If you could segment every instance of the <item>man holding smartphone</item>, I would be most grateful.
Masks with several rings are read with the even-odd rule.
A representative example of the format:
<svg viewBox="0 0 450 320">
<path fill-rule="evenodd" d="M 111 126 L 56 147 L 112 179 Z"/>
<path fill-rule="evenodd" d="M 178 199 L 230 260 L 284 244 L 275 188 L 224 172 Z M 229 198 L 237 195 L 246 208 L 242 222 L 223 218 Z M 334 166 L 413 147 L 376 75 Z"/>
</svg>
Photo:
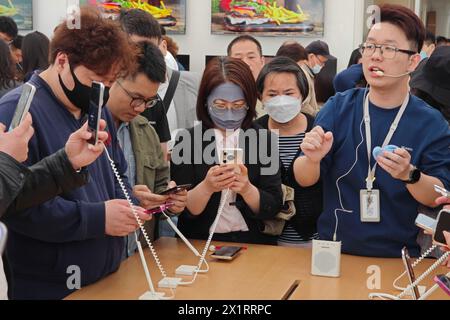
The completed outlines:
<svg viewBox="0 0 450 320">
<path fill-rule="evenodd" d="M 106 157 L 102 156 L 89 166 L 90 179 L 86 185 L 70 192 L 66 192 L 45 203 L 33 206 L 20 215 L 12 215 L 5 221 L 9 230 L 9 240 L 7 246 L 8 257 L 13 271 L 12 299 L 61 299 L 80 287 L 93 283 L 118 269 L 125 243 L 124 236 L 138 229 L 138 224 Z M 113 21 L 101 19 L 99 12 L 83 7 L 79 15 L 83 26 L 79 29 L 69 29 L 66 20 L 57 26 L 50 45 L 50 66 L 43 72 L 34 74 L 30 81 L 37 89 L 30 109 L 36 134 L 30 141 L 27 165 L 32 165 L 62 148 L 70 134 L 80 128 L 86 121 L 92 82 L 97 81 L 109 87 L 119 75 L 131 70 L 135 53 L 126 36 Z M 131 190 L 124 174 L 126 163 L 116 138 L 116 130 L 109 110 L 103 109 L 102 118 L 106 120 L 109 135 L 105 145 L 123 179 L 125 186 Z M 20 88 L 11 92 L 0 100 L 0 121 L 8 125 L 11 120 L 20 95 Z M 69 280 L 74 265 L 80 271 L 76 282 L 71 284 Z M 141 207 L 136 209 L 143 222 L 151 219 Z M 105 102 L 109 91 L 105 89 Z"/>
<path fill-rule="evenodd" d="M 28 152 L 28 143 L 34 133 L 31 114 L 27 114 L 22 123 L 16 128 L 10 132 L 5 132 L 6 127 L 0 123 L 0 218 L 25 209 L 38 203 L 43 202 L 61 193 L 66 192 L 84 185 L 88 180 L 87 170 L 78 170 L 94 162 L 103 151 L 103 143 L 95 146 L 90 146 L 86 141 L 92 135 L 86 131 L 87 126 L 85 125 L 70 136 L 64 149 L 44 159 L 30 168 L 26 167 L 20 163 L 26 160 Z M 4 273 L 2 259 L 0 255 L 0 300 L 7 299 L 7 283 Z M 104 142 L 107 137 L 107 132 L 99 132 L 99 139 Z M 101 130 L 105 128 L 106 124 L 102 119 Z"/>
<path fill-rule="evenodd" d="M 118 79 L 111 88 L 107 108 L 111 112 L 117 131 L 118 139 L 124 153 L 128 166 L 126 173 L 131 186 L 134 186 L 133 194 L 140 201 L 140 205 L 146 209 L 151 209 L 167 203 L 173 204 L 168 211 L 175 214 L 183 211 L 186 205 L 188 191 L 184 190 L 166 195 L 158 195 L 164 191 L 177 185 L 173 181 L 169 183 L 169 169 L 156 133 L 154 129 L 145 118 L 139 115 L 145 110 L 154 107 L 158 100 L 157 93 L 160 83 L 164 81 L 166 69 L 163 56 L 158 47 L 151 43 L 145 42 L 138 43 L 140 52 L 137 56 L 137 70 L 126 77 Z M 154 219 L 144 225 L 151 240 L 158 236 L 158 221 Z M 137 248 L 133 233 L 127 237 L 126 251 L 123 258 L 133 255 Z"/>
</svg>

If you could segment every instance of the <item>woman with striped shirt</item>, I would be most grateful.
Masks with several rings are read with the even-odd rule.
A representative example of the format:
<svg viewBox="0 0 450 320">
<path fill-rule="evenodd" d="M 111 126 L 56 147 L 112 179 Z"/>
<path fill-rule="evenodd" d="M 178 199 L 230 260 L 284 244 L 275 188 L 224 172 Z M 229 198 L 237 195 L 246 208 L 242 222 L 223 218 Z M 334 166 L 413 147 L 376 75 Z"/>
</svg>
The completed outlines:
<svg viewBox="0 0 450 320">
<path fill-rule="evenodd" d="M 303 188 L 296 182 L 293 171 L 293 162 L 301 153 L 300 145 L 304 138 L 306 132 L 310 131 L 313 127 L 314 120 L 313 116 L 301 112 L 303 98 L 307 96 L 309 89 L 307 80 L 305 75 L 298 65 L 288 57 L 277 57 L 263 68 L 257 80 L 257 89 L 265 110 L 269 114 L 257 120 L 258 124 L 278 134 L 281 169 L 283 184 L 292 187 L 295 191 L 294 201 L 296 209 L 296 215 L 287 222 L 282 233 L 278 239 L 278 244 L 283 246 L 304 247 L 310 247 L 312 239 L 317 239 L 316 222 L 322 210 L 322 188 L 320 182 L 312 187 Z"/>
</svg>

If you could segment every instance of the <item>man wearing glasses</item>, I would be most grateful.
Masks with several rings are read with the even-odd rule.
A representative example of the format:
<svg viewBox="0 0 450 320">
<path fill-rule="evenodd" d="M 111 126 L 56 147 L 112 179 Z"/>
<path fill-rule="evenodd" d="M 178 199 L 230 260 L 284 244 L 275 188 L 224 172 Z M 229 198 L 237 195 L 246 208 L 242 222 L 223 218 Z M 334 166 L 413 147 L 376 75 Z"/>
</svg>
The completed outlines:
<svg viewBox="0 0 450 320">
<path fill-rule="evenodd" d="M 158 47 L 148 42 L 140 42 L 139 47 L 142 52 L 138 55 L 136 72 L 124 78 L 119 79 L 112 85 L 107 106 L 111 113 L 117 129 L 117 136 L 128 165 L 126 173 L 130 184 L 133 188 L 134 195 L 140 202 L 140 206 L 146 209 L 151 209 L 159 206 L 167 202 L 173 203 L 169 210 L 172 213 L 179 213 L 183 211 L 187 200 L 187 192 L 183 191 L 177 194 L 167 196 L 157 195 L 161 192 L 177 185 L 173 182 L 169 182 L 169 169 L 164 157 L 162 148 L 157 133 L 146 118 L 140 116 L 141 113 L 155 106 L 159 100 L 157 93 L 161 82 L 165 81 L 166 68 L 163 56 Z M 134 254 L 137 248 L 134 233 L 127 236 L 125 250 L 122 258 L 124 259 Z M 144 224 L 148 234 L 152 240 L 158 235 L 155 218 Z"/>
<path fill-rule="evenodd" d="M 425 37 L 425 29 L 419 18 L 410 10 L 404 7 L 384 4 L 381 9 L 381 20 L 372 27 L 365 43 L 361 45 L 363 70 L 369 86 L 365 89 L 354 89 L 338 94 L 327 103 L 316 118 L 316 127 L 306 135 L 301 147 L 304 154 L 296 160 L 294 168 L 297 181 L 304 187 L 314 184 L 321 175 L 324 182 L 324 210 L 318 221 L 318 230 L 320 239 L 342 241 L 343 252 L 366 256 L 399 257 L 402 247 L 406 245 L 413 255 L 419 255 L 419 247 L 416 241 L 418 230 L 414 223 L 419 203 L 434 208 L 437 195 L 432 185 L 438 185 L 450 188 L 450 130 L 443 116 L 421 100 L 409 94 L 409 75 L 420 62 L 420 53 Z M 375 154 L 374 147 L 392 145 L 397 147 Z"/>
</svg>

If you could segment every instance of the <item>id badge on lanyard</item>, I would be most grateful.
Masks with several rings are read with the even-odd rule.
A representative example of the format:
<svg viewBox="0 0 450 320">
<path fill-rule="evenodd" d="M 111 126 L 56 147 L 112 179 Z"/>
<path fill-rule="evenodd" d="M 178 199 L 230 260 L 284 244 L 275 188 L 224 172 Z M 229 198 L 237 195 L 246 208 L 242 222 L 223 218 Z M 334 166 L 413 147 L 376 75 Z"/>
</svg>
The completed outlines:
<svg viewBox="0 0 450 320">
<path fill-rule="evenodd" d="M 372 150 L 371 139 L 371 129 L 369 109 L 369 93 L 365 94 L 364 107 L 364 119 L 366 138 L 366 142 L 368 158 L 368 175 L 366 181 L 366 189 L 360 190 L 360 210 L 361 222 L 366 223 L 378 223 L 381 221 L 380 198 L 380 191 L 376 189 L 373 189 L 373 184 L 375 180 L 376 162 L 372 169 L 370 166 Z M 383 147 L 387 146 L 390 142 L 394 134 L 406 108 L 409 102 L 409 91 L 399 111 L 398 112 L 383 143 Z"/>
</svg>

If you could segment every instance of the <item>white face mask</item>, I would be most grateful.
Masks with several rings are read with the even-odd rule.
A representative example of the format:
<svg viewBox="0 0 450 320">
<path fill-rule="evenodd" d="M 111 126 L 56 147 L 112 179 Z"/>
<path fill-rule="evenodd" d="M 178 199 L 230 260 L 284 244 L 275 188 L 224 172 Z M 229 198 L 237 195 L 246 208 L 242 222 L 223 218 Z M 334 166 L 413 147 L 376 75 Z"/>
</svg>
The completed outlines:
<svg viewBox="0 0 450 320">
<path fill-rule="evenodd" d="M 272 119 L 278 123 L 284 124 L 294 119 L 301 111 L 302 103 L 301 99 L 284 95 L 280 95 L 282 96 L 277 96 L 270 99 L 264 103 L 264 108 Z"/>
<path fill-rule="evenodd" d="M 320 73 L 323 68 L 321 65 L 315 65 L 312 69 L 313 73 L 316 75 Z"/>
</svg>

